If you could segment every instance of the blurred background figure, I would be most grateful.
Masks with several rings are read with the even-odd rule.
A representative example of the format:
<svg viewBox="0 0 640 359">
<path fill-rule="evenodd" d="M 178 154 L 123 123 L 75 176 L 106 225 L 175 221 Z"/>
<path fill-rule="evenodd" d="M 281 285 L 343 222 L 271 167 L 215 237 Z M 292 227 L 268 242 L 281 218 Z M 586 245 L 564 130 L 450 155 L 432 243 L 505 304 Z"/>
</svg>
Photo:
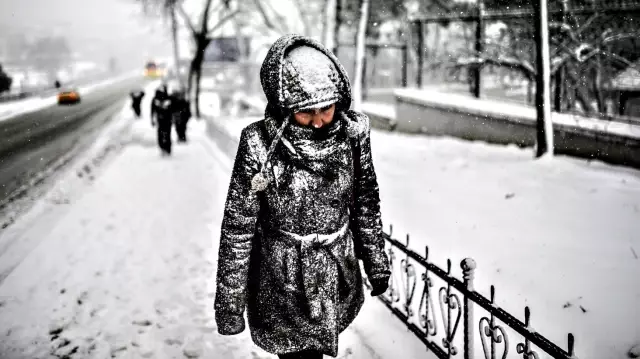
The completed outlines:
<svg viewBox="0 0 640 359">
<path fill-rule="evenodd" d="M 130 95 L 132 102 L 132 110 L 134 111 L 136 118 L 140 118 L 141 114 L 141 102 L 145 95 L 144 91 L 140 90 L 136 91 L 131 91 Z"/>
<path fill-rule="evenodd" d="M 159 107 L 163 101 L 167 99 L 168 96 L 166 84 L 161 84 L 156 91 L 154 97 L 151 102 L 150 119 L 151 117 L 151 126 L 155 126 L 157 114 Z"/>
<path fill-rule="evenodd" d="M 190 102 L 186 98 L 185 91 L 181 87 L 177 87 L 172 92 L 170 97 L 171 103 L 171 111 L 176 131 L 178 142 L 186 142 L 187 140 L 186 134 L 188 122 L 192 115 L 190 108 Z"/>
<path fill-rule="evenodd" d="M 171 154 L 172 143 L 171 138 L 171 131 L 173 118 L 171 108 L 171 99 L 167 96 L 165 96 L 160 99 L 154 100 L 155 104 L 155 122 L 157 125 L 157 136 L 158 144 L 161 150 L 161 155 L 167 156 Z"/>
</svg>

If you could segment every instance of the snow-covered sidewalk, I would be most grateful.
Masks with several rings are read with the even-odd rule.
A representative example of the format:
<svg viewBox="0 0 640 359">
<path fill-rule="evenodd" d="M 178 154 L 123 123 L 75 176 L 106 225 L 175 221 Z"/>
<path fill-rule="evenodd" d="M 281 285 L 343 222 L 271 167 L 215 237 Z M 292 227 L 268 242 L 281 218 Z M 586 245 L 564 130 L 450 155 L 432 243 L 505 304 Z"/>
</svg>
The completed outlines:
<svg viewBox="0 0 640 359">
<path fill-rule="evenodd" d="M 52 225 L 30 229 L 26 236 L 42 236 L 42 241 L 5 280 L 0 287 L 0 357 L 21 358 L 44 358 L 68 355 L 75 358 L 142 357 L 168 358 L 200 355 L 204 357 L 229 357 L 245 348 L 248 356 L 251 350 L 241 339 L 224 339 L 212 334 L 215 330 L 211 303 L 213 294 L 212 275 L 215 259 L 212 242 L 216 211 L 215 162 L 206 146 L 206 139 L 193 132 L 192 142 L 184 146 L 177 146 L 173 158 L 162 158 L 156 148 L 154 132 L 147 120 L 140 120 L 132 127 L 130 143 L 78 200 L 68 205 L 66 214 Z"/>
<path fill-rule="evenodd" d="M 223 208 L 230 176 L 231 164 L 207 137 L 204 122 L 195 120 L 189 123 L 189 144 L 176 144 L 172 157 L 160 157 L 153 129 L 147 118 L 134 121 L 123 141 L 126 146 L 94 176 L 80 194 L 50 203 L 58 214 L 54 220 L 29 219 L 33 225 L 16 222 L 15 228 L 25 227 L 19 241 L 39 241 L 38 245 L 28 253 L 0 284 L 0 358 L 56 358 L 275 358 L 253 345 L 247 331 L 238 336 L 226 337 L 217 335 L 213 307 L 217 248 Z M 359 318 L 359 326 L 349 329 L 341 338 L 340 359 L 398 358 L 396 346 L 403 346 L 408 358 L 425 358 L 425 348 L 405 332 L 396 321 L 381 322 L 380 318 L 391 315 L 375 306 Z"/>
</svg>

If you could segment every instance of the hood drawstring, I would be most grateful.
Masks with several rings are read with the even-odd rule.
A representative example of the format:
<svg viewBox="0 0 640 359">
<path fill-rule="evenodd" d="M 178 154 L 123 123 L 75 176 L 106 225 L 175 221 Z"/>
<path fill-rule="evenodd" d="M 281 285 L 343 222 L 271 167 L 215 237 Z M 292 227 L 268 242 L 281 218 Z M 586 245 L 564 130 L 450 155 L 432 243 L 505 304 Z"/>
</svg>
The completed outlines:
<svg viewBox="0 0 640 359">
<path fill-rule="evenodd" d="M 289 123 L 292 117 L 287 116 L 278 130 L 267 152 L 265 160 L 261 163 L 260 170 L 256 175 L 252 178 L 251 185 L 252 192 L 256 193 L 265 190 L 269 182 L 269 178 L 266 174 L 266 170 L 267 164 L 278 143 L 283 135 L 284 131 Z"/>
</svg>

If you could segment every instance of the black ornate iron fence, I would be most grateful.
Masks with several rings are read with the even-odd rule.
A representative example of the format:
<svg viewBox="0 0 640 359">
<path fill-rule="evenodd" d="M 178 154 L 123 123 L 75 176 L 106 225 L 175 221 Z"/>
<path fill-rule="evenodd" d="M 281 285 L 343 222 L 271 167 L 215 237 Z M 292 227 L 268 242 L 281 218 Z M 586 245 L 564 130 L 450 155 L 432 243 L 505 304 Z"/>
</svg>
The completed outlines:
<svg viewBox="0 0 640 359">
<path fill-rule="evenodd" d="M 446 271 L 428 261 L 429 251 L 427 246 L 423 256 L 409 248 L 409 235 L 404 244 L 392 237 L 392 227 L 389 233 L 384 233 L 386 249 L 391 261 L 392 275 L 388 291 L 384 294 L 378 297 L 398 319 L 439 358 L 451 358 L 461 354 L 464 359 L 470 359 L 482 356 L 487 359 L 506 359 L 513 350 L 510 330 L 518 334 L 521 340 L 515 345 L 516 356 L 528 359 L 540 359 L 544 357 L 574 359 L 574 334 L 568 333 L 567 351 L 563 349 L 533 329 L 531 325 L 531 310 L 525 306 L 523 322 L 497 305 L 495 301 L 495 289 L 491 285 L 490 300 L 474 290 L 475 261 L 469 257 L 461 261 L 462 281 L 453 275 L 450 260 L 448 260 Z M 478 321 L 474 315 L 479 306 L 489 315 L 482 315 Z M 438 279 L 445 283 L 437 288 L 433 279 Z M 366 286 L 371 287 L 367 281 Z M 480 344 L 476 344 L 479 338 Z"/>
</svg>

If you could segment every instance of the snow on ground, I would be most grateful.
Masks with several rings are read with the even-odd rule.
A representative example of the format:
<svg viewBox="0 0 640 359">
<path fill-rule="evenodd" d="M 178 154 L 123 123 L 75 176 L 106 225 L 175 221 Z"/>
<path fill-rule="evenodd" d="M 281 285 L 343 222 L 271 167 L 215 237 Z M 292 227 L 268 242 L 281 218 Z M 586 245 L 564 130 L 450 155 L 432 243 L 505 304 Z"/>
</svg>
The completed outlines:
<svg viewBox="0 0 640 359">
<path fill-rule="evenodd" d="M 57 98 L 55 94 L 50 96 L 42 97 L 38 96 L 0 104 L 0 121 L 6 120 L 19 115 L 35 111 L 53 105 L 57 103 Z M 98 83 L 79 87 L 78 90 L 81 95 L 86 95 L 98 89 L 112 84 L 138 75 L 138 71 L 132 72 L 110 79 L 99 82 Z"/>
<path fill-rule="evenodd" d="M 134 121 L 126 135 L 120 141 L 128 144 L 75 194 L 58 194 L 63 200 L 48 202 L 59 214 L 53 219 L 39 221 L 37 217 L 30 219 L 29 225 L 18 223 L 11 229 L 22 228 L 19 241 L 39 241 L 30 252 L 8 252 L 0 260 L 19 254 L 25 256 L 0 284 L 0 357 L 13 358 L 177 358 L 274 358 L 252 344 L 248 330 L 238 336 L 226 337 L 217 335 L 213 309 L 217 247 L 223 210 L 231 169 L 231 161 L 223 156 L 206 134 L 204 121 L 192 121 L 189 126 L 189 143 L 175 146 L 172 157 L 161 157 L 156 144 L 155 132 L 147 118 Z M 425 358 L 424 348 L 373 299 L 367 298 L 369 315 L 363 315 L 356 324 L 342 335 L 339 359 L 396 358 L 399 352 L 406 358 Z M 376 342 L 365 341 L 361 338 L 374 338 Z"/>
<path fill-rule="evenodd" d="M 411 234 L 410 247 L 421 254 L 429 246 L 429 259 L 445 270 L 447 258 L 452 260 L 452 272 L 460 279 L 460 260 L 471 256 L 477 263 L 475 289 L 489 298 L 489 285 L 495 285 L 497 304 L 524 322 L 524 306 L 530 306 L 532 325 L 539 332 L 565 350 L 569 331 L 576 336 L 576 354 L 581 358 L 625 358 L 629 349 L 640 342 L 640 177 L 639 171 L 560 156 L 535 162 L 532 150 L 452 139 L 387 133 L 374 130 L 372 136 L 374 159 L 381 191 L 383 221 L 387 232 L 389 223 L 394 225 L 394 237 L 403 240 L 406 232 Z M 213 124 L 226 127 L 229 134 L 237 138 L 242 128 L 258 118 L 239 120 L 212 119 Z M 516 356 L 515 344 L 523 339 L 510 330 L 510 355 Z M 480 339 L 476 331 L 476 356 L 482 356 Z M 476 321 L 486 314 L 476 306 Z M 440 334 L 442 320 L 437 308 Z M 436 290 L 444 283 L 436 280 Z"/>
<path fill-rule="evenodd" d="M 575 333 L 577 355 L 581 358 L 624 358 L 631 345 L 640 342 L 640 227 L 640 172 L 632 170 L 563 157 L 534 162 L 531 150 L 446 139 L 373 132 L 374 159 L 380 180 L 384 224 L 393 224 L 397 238 L 411 233 L 411 247 L 423 254 L 425 244 L 430 248 L 429 258 L 445 269 L 447 257 L 452 259 L 454 273 L 460 274 L 459 261 L 465 257 L 473 257 L 477 263 L 475 288 L 487 297 L 491 283 L 496 286 L 498 304 L 524 321 L 523 306 L 531 306 L 534 329 L 566 349 L 566 332 Z"/>
</svg>

